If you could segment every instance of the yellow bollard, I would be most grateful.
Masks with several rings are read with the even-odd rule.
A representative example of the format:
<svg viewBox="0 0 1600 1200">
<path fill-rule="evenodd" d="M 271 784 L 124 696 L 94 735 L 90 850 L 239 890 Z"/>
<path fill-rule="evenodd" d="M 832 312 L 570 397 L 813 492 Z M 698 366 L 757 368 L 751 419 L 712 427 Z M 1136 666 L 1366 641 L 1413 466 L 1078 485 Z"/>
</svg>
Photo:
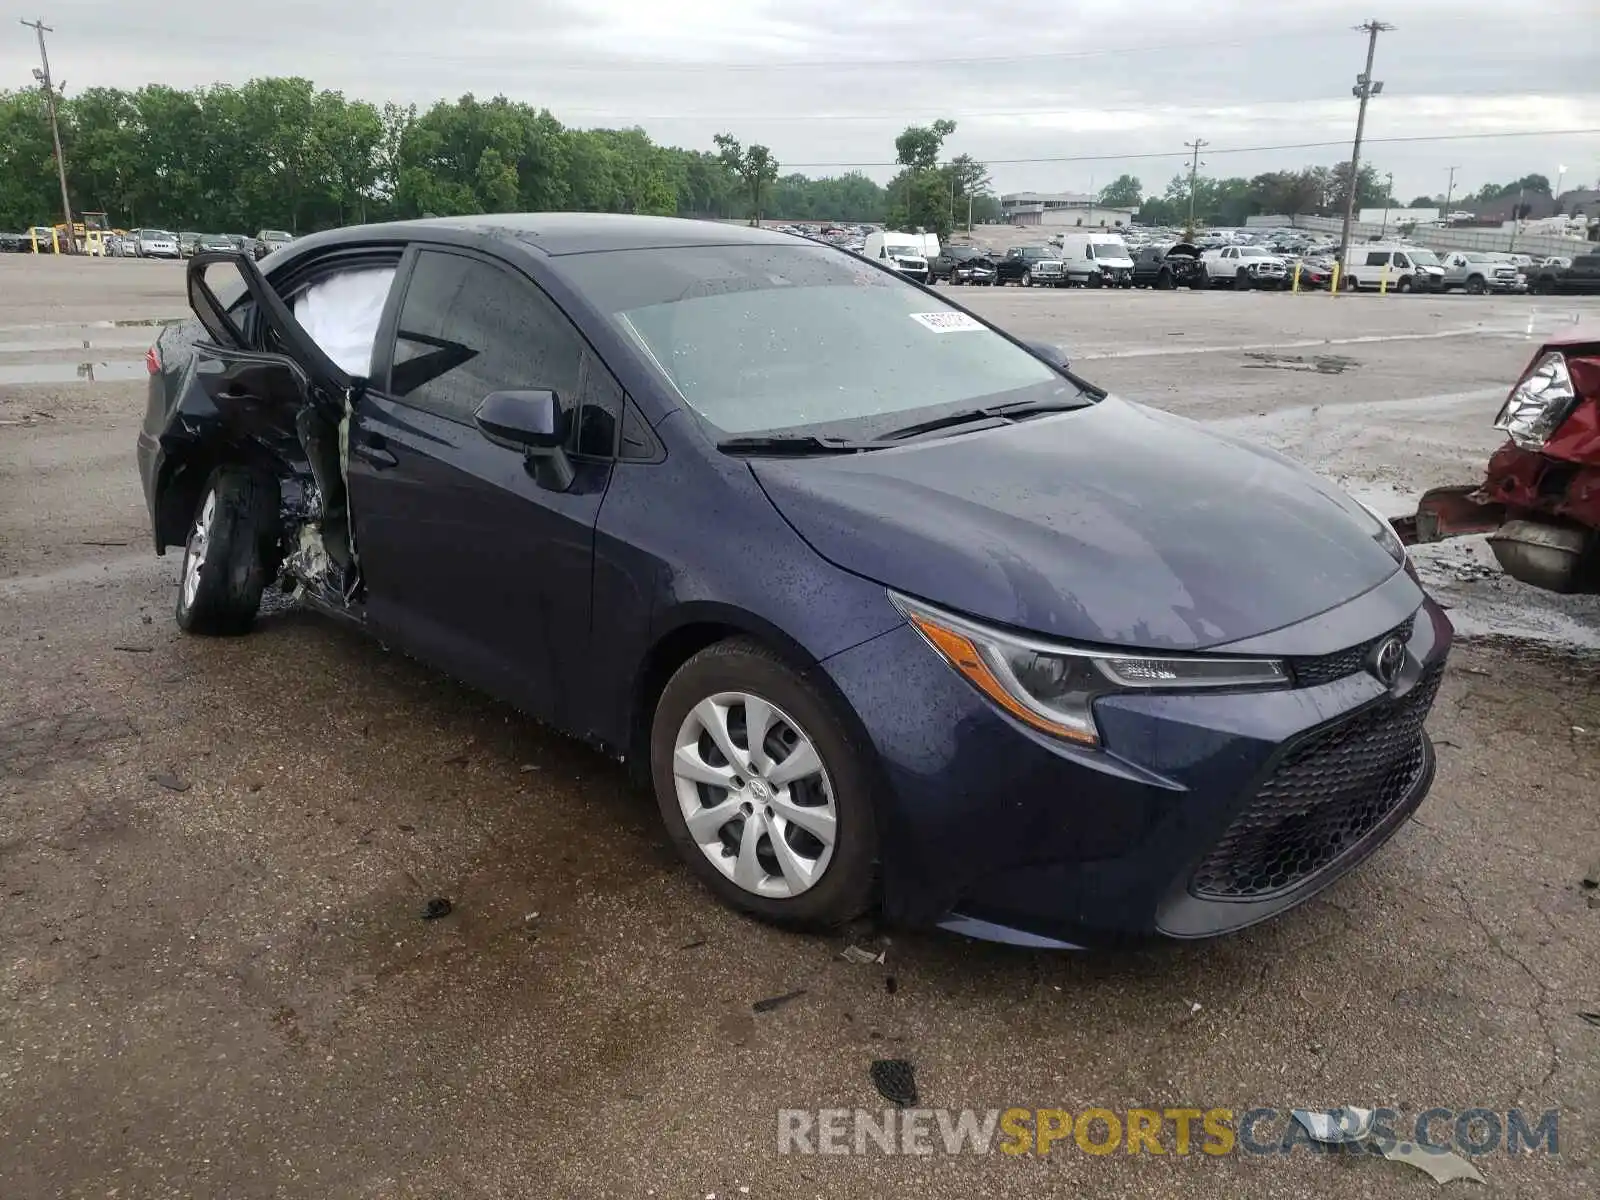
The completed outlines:
<svg viewBox="0 0 1600 1200">
<path fill-rule="evenodd" d="M 1388 278 L 1388 267 L 1386 263 L 1380 272 L 1380 296 L 1386 295 Z"/>
<path fill-rule="evenodd" d="M 1333 269 L 1330 281 L 1330 289 L 1333 295 L 1337 296 L 1340 292 L 1341 288 L 1342 261 L 1336 259 L 1334 263 Z"/>
<path fill-rule="evenodd" d="M 1300 283 L 1302 264 L 1298 259 L 1295 263 L 1292 284 L 1292 294 L 1298 294 L 1300 290 Z"/>
</svg>

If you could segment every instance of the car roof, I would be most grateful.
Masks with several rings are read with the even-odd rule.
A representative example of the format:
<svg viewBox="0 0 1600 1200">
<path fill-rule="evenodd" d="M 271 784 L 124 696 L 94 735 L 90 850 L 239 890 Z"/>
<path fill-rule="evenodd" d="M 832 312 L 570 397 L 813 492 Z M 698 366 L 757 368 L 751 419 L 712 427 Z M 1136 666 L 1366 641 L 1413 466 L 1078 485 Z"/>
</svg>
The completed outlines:
<svg viewBox="0 0 1600 1200">
<path fill-rule="evenodd" d="M 367 241 L 375 237 L 425 238 L 430 233 L 445 235 L 447 240 L 476 236 L 521 242 L 550 255 L 677 246 L 746 244 L 795 246 L 794 235 L 749 226 L 686 218 L 615 214 L 559 212 L 486 214 L 452 217 L 427 217 L 416 220 L 345 228 L 316 236 L 315 243 L 326 246 L 345 241 Z"/>
</svg>

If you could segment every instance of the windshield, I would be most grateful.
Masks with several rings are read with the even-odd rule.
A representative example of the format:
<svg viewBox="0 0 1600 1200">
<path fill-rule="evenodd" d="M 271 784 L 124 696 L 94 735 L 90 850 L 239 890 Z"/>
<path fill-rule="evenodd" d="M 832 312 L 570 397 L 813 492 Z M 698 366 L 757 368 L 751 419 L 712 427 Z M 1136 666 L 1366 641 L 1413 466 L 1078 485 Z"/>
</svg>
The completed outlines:
<svg viewBox="0 0 1600 1200">
<path fill-rule="evenodd" d="M 266 230 L 262 236 L 264 240 L 275 241 L 287 241 L 291 240 L 290 236 L 287 232 L 272 230 Z"/>
<path fill-rule="evenodd" d="M 571 256 L 562 264 L 592 301 L 606 311 L 675 393 L 719 434 L 811 433 L 865 438 L 906 424 L 910 413 L 938 415 L 943 408 L 1023 401 L 1076 401 L 1081 394 L 1071 381 L 988 327 L 927 293 L 836 250 L 811 246 L 736 245 L 607 252 Z"/>
<path fill-rule="evenodd" d="M 891 244 L 886 246 L 887 253 L 892 256 L 903 257 L 923 257 L 923 249 L 919 246 L 908 244 Z"/>
<path fill-rule="evenodd" d="M 1503 261 L 1503 260 L 1494 255 L 1482 252 L 1472 252 L 1464 255 L 1467 261 L 1479 263 L 1491 263 Z"/>
<path fill-rule="evenodd" d="M 1406 251 L 1414 264 L 1426 266 L 1439 266 L 1439 260 L 1433 252 L 1423 249 L 1413 249 Z"/>
<path fill-rule="evenodd" d="M 1240 257 L 1267 257 L 1269 253 L 1260 247 L 1248 246 L 1246 247 L 1241 247 L 1238 252 Z"/>
<path fill-rule="evenodd" d="M 1105 258 L 1129 258 L 1129 252 L 1125 246 L 1117 243 L 1092 243 L 1093 256 L 1098 259 Z"/>
</svg>

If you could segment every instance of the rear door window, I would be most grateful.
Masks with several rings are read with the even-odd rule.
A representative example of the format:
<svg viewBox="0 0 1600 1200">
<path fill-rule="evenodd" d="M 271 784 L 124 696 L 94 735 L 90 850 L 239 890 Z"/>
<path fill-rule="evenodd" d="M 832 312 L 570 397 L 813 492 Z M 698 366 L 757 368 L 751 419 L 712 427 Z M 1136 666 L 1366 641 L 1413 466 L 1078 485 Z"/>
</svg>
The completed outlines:
<svg viewBox="0 0 1600 1200">
<path fill-rule="evenodd" d="M 1383 266 L 1388 264 L 1389 260 L 1389 256 L 1388 252 L 1370 252 L 1367 256 L 1365 265 L 1370 266 Z"/>
</svg>

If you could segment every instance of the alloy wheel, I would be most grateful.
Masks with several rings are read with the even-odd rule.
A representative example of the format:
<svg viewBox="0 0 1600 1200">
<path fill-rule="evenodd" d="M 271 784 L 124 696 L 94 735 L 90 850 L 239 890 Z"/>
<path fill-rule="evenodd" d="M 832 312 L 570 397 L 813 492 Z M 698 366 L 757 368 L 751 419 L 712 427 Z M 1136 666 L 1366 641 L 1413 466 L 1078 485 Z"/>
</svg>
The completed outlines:
<svg viewBox="0 0 1600 1200">
<path fill-rule="evenodd" d="M 206 561 L 216 509 L 216 493 L 215 488 L 208 490 L 205 501 L 195 521 L 185 548 L 182 582 L 183 599 L 186 607 L 193 606 L 199 591 L 201 573 Z"/>
<path fill-rule="evenodd" d="M 747 692 L 720 692 L 696 703 L 681 723 L 674 746 L 672 765 L 676 798 L 691 838 L 715 868 L 744 891 L 763 897 L 785 900 L 811 889 L 826 872 L 837 841 L 838 814 L 832 784 L 815 743 L 793 718 L 765 699 Z"/>
</svg>

